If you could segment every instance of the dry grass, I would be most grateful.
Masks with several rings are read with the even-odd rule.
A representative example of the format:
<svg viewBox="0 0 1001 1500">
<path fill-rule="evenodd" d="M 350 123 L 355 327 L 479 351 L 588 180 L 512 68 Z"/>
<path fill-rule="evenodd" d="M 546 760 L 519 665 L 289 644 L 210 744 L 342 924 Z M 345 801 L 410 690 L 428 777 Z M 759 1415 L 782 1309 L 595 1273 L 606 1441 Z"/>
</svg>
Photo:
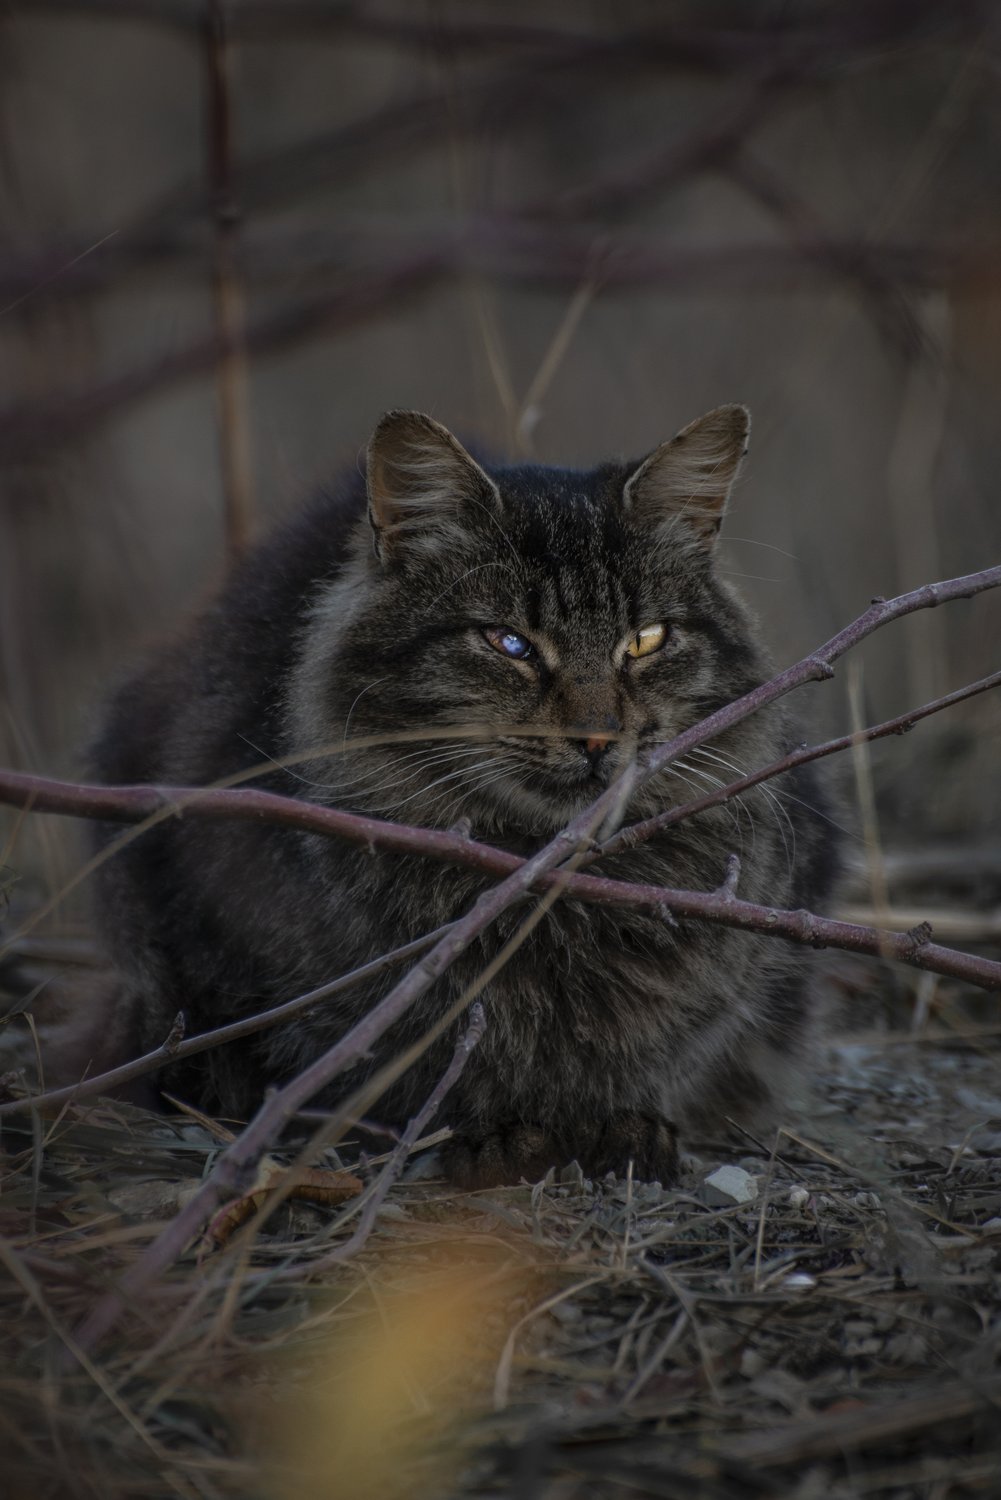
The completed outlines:
<svg viewBox="0 0 1001 1500">
<path fill-rule="evenodd" d="M 997 1493 L 1001 1229 L 1001 1087 L 986 1001 L 941 984 L 929 1033 L 909 1033 L 910 995 L 895 993 L 890 976 L 844 960 L 835 981 L 857 1012 L 892 1024 L 832 1044 L 809 1106 L 766 1141 L 697 1142 L 679 1187 L 581 1179 L 575 1168 L 539 1185 L 463 1195 L 431 1180 L 394 1188 L 366 1248 L 352 1261 L 318 1278 L 309 1266 L 352 1233 L 359 1207 L 288 1203 L 264 1225 L 243 1225 L 221 1251 L 197 1246 L 84 1366 L 66 1355 L 74 1325 L 195 1187 L 219 1148 L 218 1131 L 189 1118 L 168 1119 L 108 1100 L 75 1108 L 53 1122 L 5 1126 L 0 1205 L 0 1447 L 8 1497 L 230 1497 L 293 1500 L 500 1495 L 581 1500 L 585 1497 L 878 1496 L 938 1500 Z M 720 1161 L 739 1162 L 756 1178 L 758 1196 L 744 1207 L 708 1204 L 703 1179 Z"/>
</svg>

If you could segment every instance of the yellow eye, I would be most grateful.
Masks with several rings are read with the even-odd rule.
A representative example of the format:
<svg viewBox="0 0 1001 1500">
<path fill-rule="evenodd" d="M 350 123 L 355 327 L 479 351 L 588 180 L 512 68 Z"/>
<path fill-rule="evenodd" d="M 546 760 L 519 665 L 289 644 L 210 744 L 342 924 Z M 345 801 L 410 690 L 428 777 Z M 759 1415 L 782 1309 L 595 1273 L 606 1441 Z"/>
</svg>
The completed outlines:
<svg viewBox="0 0 1001 1500">
<path fill-rule="evenodd" d="M 658 650 L 664 645 L 667 635 L 667 628 L 662 622 L 642 627 L 628 642 L 626 648 L 628 654 L 634 658 L 644 657 Z"/>
</svg>

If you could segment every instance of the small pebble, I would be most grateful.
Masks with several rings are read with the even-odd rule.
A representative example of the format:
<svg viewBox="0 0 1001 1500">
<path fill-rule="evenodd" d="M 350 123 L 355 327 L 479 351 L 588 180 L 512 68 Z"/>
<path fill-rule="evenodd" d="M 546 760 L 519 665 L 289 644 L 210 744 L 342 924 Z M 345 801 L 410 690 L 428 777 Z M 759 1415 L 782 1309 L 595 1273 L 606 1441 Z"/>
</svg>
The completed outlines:
<svg viewBox="0 0 1001 1500">
<path fill-rule="evenodd" d="M 735 1204 L 746 1204 L 754 1201 L 759 1193 L 757 1179 L 737 1165 L 725 1165 L 718 1168 L 706 1178 L 702 1185 L 701 1194 L 703 1201 L 710 1206 L 731 1206 Z"/>
<path fill-rule="evenodd" d="M 789 1205 L 796 1209 L 802 1209 L 808 1204 L 810 1197 L 810 1193 L 807 1188 L 800 1186 L 795 1186 L 789 1190 L 788 1199 Z"/>
<path fill-rule="evenodd" d="M 564 1326 L 571 1326 L 581 1322 L 583 1316 L 581 1308 L 575 1303 L 569 1301 L 556 1304 L 548 1310 L 554 1320 Z"/>
<path fill-rule="evenodd" d="M 383 1220 L 398 1221 L 408 1221 L 413 1216 L 400 1205 L 395 1203 L 388 1202 L 381 1205 L 379 1212 L 379 1218 Z"/>
</svg>

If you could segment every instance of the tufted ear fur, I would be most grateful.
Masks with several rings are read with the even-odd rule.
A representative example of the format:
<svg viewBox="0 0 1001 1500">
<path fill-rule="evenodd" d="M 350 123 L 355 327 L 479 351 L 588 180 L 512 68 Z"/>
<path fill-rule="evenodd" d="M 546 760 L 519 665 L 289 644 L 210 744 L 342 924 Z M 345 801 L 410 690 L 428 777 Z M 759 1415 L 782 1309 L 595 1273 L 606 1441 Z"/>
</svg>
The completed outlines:
<svg viewBox="0 0 1001 1500">
<path fill-rule="evenodd" d="M 370 522 L 374 530 L 377 556 L 384 562 L 401 550 L 440 551 L 450 532 L 464 531 L 462 515 L 470 505 L 486 503 L 495 513 L 501 500 L 495 484 L 445 427 L 422 413 L 398 410 L 387 413 L 378 423 L 367 451 L 367 480 Z"/>
<path fill-rule="evenodd" d="M 666 523 L 673 528 L 685 528 L 703 550 L 710 551 L 716 542 L 729 494 L 747 447 L 751 416 L 745 406 L 733 404 L 717 408 L 688 425 L 646 458 L 625 485 L 623 499 L 626 510 L 655 528 Z"/>
</svg>

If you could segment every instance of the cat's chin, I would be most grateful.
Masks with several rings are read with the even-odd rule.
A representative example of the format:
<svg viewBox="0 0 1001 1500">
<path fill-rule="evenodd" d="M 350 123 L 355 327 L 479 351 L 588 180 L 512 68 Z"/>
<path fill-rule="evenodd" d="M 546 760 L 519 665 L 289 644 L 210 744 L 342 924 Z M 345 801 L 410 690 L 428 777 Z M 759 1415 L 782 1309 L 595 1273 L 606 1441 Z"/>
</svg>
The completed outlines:
<svg viewBox="0 0 1001 1500">
<path fill-rule="evenodd" d="M 479 807 L 466 810 L 475 830 L 498 833 L 515 832 L 525 835 L 553 835 L 577 817 L 599 797 L 606 788 L 606 782 L 591 776 L 569 784 L 536 776 L 531 779 L 492 787 L 489 798 L 484 797 Z"/>
<path fill-rule="evenodd" d="M 493 786 L 477 808 L 467 806 L 466 810 L 474 829 L 480 836 L 514 834 L 551 837 L 581 815 L 606 791 L 612 780 L 590 776 L 571 783 L 542 777 L 536 774 L 532 778 Z M 626 807 L 619 809 L 619 819 L 626 823 L 653 816 L 678 801 L 676 789 L 668 790 L 656 780 L 634 791 Z"/>
</svg>

